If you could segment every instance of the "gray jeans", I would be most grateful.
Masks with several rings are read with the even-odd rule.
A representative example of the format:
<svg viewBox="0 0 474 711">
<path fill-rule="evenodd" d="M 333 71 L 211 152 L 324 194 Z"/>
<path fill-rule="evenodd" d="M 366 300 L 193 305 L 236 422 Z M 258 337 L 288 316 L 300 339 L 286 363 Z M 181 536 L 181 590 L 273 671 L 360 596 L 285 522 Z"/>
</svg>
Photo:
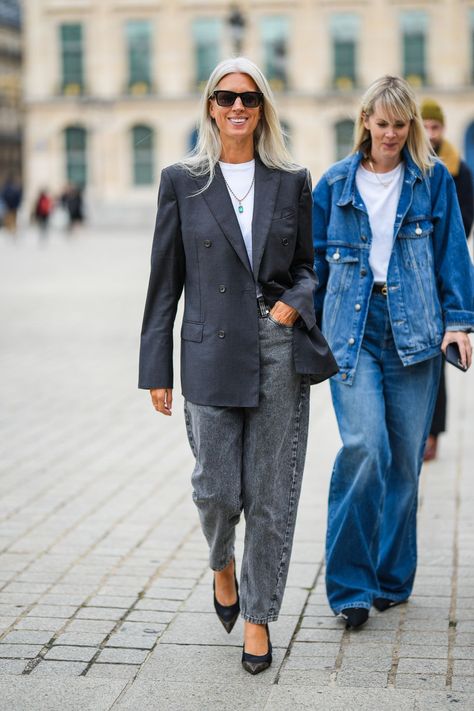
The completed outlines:
<svg viewBox="0 0 474 711">
<path fill-rule="evenodd" d="M 222 570 L 234 556 L 235 529 L 243 509 L 246 522 L 245 539 L 240 581 L 241 615 L 248 621 L 262 624 L 277 619 L 282 600 L 287 578 L 306 451 L 309 414 L 309 379 L 295 373 L 292 348 L 292 328 L 280 326 L 268 318 L 259 318 L 260 360 L 260 405 L 256 408 L 213 407 L 185 402 L 185 414 L 188 437 L 196 462 L 192 477 L 193 497 L 199 511 L 202 528 L 210 548 L 210 565 L 213 570 Z"/>
</svg>

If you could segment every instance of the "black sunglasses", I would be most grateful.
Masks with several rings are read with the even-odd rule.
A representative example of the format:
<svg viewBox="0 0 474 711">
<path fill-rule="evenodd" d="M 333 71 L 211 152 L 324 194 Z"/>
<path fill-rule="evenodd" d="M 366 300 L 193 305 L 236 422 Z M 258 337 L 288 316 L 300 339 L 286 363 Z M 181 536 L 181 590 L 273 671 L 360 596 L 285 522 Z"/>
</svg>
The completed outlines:
<svg viewBox="0 0 474 711">
<path fill-rule="evenodd" d="M 256 91 L 249 91 L 241 93 L 237 93 L 232 91 L 222 90 L 215 90 L 210 98 L 214 98 L 219 106 L 228 108 L 233 106 L 237 98 L 240 98 L 244 107 L 249 108 L 256 108 L 263 103 L 263 93 Z"/>
</svg>

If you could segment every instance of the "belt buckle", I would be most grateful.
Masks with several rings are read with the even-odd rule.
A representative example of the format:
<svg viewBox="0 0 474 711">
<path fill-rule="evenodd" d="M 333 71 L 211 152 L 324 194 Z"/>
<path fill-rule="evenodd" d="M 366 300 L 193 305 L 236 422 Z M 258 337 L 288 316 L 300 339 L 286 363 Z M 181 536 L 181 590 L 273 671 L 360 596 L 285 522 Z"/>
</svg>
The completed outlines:
<svg viewBox="0 0 474 711">
<path fill-rule="evenodd" d="M 382 285 L 381 292 L 384 296 L 387 296 L 388 292 L 387 284 L 386 283 Z"/>
</svg>

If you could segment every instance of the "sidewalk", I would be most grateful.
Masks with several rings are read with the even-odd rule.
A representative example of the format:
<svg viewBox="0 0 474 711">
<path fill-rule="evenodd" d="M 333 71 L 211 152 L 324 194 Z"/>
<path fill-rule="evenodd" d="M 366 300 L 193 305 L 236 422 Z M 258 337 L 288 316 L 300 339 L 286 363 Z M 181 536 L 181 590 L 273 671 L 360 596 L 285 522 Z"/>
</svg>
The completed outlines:
<svg viewBox="0 0 474 711">
<path fill-rule="evenodd" d="M 225 709 L 271 711 L 318 709 L 325 711 L 425 711 L 474 709 L 474 484 L 473 476 L 474 377 L 449 368 L 449 431 L 441 441 L 439 460 L 423 468 L 419 524 L 419 569 L 411 602 L 378 615 L 373 609 L 369 623 L 360 631 L 348 633 L 327 607 L 324 591 L 323 557 L 327 485 L 339 441 L 326 383 L 313 388 L 310 443 L 289 580 L 280 621 L 270 626 L 275 657 L 271 670 L 252 678 L 240 668 L 242 622 L 227 636 L 212 609 L 212 580 L 190 488 L 192 458 L 186 441 L 181 398 L 176 394 L 173 418 L 159 417 L 148 404 L 148 394 L 136 389 L 138 336 L 148 273 L 150 235 L 85 233 L 68 238 L 53 233 L 49 242 L 41 245 L 32 231 L 15 242 L 0 233 L 0 319 L 2 324 L 0 450 L 0 711 L 211 711 Z M 239 528 L 239 561 L 244 523 Z"/>
</svg>

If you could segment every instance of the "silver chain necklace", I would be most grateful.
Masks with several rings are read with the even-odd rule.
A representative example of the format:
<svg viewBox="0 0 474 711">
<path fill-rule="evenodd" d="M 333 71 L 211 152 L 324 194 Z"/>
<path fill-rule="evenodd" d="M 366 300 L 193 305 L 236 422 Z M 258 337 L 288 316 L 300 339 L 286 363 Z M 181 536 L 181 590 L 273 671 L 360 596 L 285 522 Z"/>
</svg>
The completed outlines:
<svg viewBox="0 0 474 711">
<path fill-rule="evenodd" d="M 241 198 L 240 198 L 235 194 L 227 181 L 224 176 L 224 180 L 229 190 L 233 197 L 237 200 L 238 204 L 238 210 L 239 214 L 244 212 L 244 208 L 242 204 L 243 200 L 244 201 L 251 191 L 254 184 L 255 178 L 255 171 L 249 188 L 245 195 Z"/>
<path fill-rule="evenodd" d="M 388 188 L 393 181 L 395 176 L 392 176 L 388 181 L 384 181 L 380 178 L 378 173 L 376 172 L 373 164 L 371 160 L 369 159 L 368 158 L 368 162 L 371 168 L 371 169 L 380 185 L 384 188 Z"/>
</svg>

